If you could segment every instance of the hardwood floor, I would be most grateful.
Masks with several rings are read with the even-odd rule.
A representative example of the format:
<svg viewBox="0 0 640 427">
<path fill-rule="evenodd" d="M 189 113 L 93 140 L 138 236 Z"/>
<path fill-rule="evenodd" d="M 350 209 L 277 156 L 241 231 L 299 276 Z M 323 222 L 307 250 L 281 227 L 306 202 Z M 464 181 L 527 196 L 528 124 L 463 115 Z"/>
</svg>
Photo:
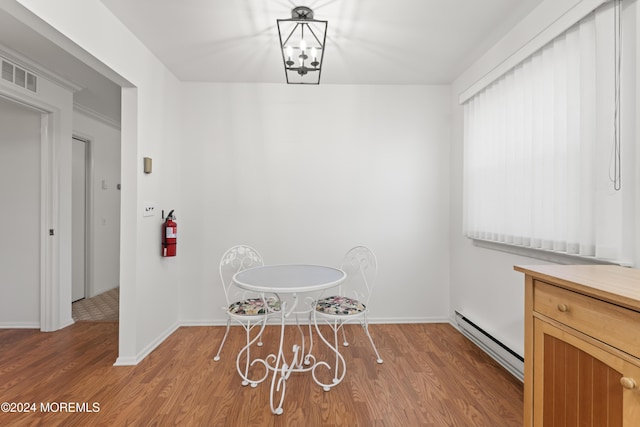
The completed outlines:
<svg viewBox="0 0 640 427">
<path fill-rule="evenodd" d="M 235 367 L 235 357 L 244 340 L 243 330 L 234 326 L 222 354 L 222 360 L 214 363 L 213 358 L 224 332 L 223 327 L 184 327 L 179 329 L 136 367 L 112 367 L 117 355 L 117 323 L 93 323 L 81 322 L 53 334 L 27 330 L 0 330 L 0 402 L 13 402 L 17 405 L 36 403 L 36 413 L 0 413 L 0 425 L 95 426 L 153 425 L 216 426 L 501 426 L 521 426 L 523 413 L 523 385 L 448 324 L 371 325 L 371 330 L 384 362 L 379 366 L 360 326 L 346 327 L 351 346 L 342 350 L 348 365 L 345 380 L 329 392 L 325 392 L 306 374 L 293 374 L 288 381 L 282 416 L 272 415 L 269 408 L 269 381 L 254 388 L 241 386 Z M 77 403 L 98 412 L 43 412 L 41 404 L 53 411 L 59 408 L 65 402 Z M 276 342 L 278 331 L 274 325 L 265 330 L 265 346 L 255 351 L 265 353 Z M 315 343 L 320 358 L 328 356 L 323 344 Z"/>
</svg>

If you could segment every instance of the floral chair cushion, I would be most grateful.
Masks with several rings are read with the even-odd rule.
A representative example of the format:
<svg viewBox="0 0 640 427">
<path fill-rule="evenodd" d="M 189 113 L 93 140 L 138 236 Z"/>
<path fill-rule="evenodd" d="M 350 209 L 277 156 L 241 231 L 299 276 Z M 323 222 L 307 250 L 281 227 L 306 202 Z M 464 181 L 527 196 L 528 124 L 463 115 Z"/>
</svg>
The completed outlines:
<svg viewBox="0 0 640 427">
<path fill-rule="evenodd" d="M 261 298 L 253 298 L 235 302 L 229 306 L 229 313 L 239 315 L 263 315 L 271 312 L 280 311 L 280 302 L 274 296 L 266 299 L 268 310 L 265 304 L 265 300 Z"/>
<path fill-rule="evenodd" d="M 364 304 L 357 300 L 342 296 L 331 296 L 317 301 L 316 309 L 317 311 L 325 314 L 338 315 L 352 315 L 364 312 L 366 308 Z"/>
</svg>

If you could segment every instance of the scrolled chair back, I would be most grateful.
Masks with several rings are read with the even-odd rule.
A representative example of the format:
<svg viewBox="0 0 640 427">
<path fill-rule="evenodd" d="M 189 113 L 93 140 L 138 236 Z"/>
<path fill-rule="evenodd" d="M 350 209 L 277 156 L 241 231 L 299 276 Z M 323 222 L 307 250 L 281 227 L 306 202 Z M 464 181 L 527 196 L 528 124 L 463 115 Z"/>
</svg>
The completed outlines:
<svg viewBox="0 0 640 427">
<path fill-rule="evenodd" d="M 365 246 L 356 246 L 349 250 L 344 257 L 341 269 L 348 275 L 344 285 L 349 288 L 347 294 L 352 293 L 358 299 L 367 304 L 374 287 L 377 275 L 377 259 L 373 251 L 369 248 Z"/>
<path fill-rule="evenodd" d="M 233 283 L 232 278 L 236 273 L 255 267 L 263 266 L 264 264 L 262 257 L 258 251 L 251 246 L 243 245 L 236 245 L 227 250 L 221 259 L 220 264 L 220 275 L 226 298 L 229 304 L 230 298 L 229 292 Z"/>
</svg>

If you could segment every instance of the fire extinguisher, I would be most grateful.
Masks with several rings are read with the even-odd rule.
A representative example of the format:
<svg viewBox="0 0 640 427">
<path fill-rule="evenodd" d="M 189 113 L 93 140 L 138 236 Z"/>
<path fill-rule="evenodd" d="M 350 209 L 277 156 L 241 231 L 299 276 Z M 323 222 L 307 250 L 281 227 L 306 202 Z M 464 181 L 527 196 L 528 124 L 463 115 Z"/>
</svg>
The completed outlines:
<svg viewBox="0 0 640 427">
<path fill-rule="evenodd" d="M 176 256 L 177 238 L 177 224 L 173 215 L 174 210 L 171 210 L 167 216 L 165 221 L 162 226 L 162 257 L 171 257 Z"/>
</svg>

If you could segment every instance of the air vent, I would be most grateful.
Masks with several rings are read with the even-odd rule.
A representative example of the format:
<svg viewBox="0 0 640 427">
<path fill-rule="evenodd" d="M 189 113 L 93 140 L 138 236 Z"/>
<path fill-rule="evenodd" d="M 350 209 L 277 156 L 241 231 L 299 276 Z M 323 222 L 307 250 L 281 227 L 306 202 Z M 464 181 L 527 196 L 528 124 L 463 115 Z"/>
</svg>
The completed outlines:
<svg viewBox="0 0 640 427">
<path fill-rule="evenodd" d="M 11 82 L 13 82 L 13 80 L 14 66 L 10 63 L 3 60 L 2 63 L 2 79 L 7 80 Z"/>
<path fill-rule="evenodd" d="M 33 92 L 37 92 L 37 76 L 30 72 L 2 58 L 2 79 Z"/>
</svg>

